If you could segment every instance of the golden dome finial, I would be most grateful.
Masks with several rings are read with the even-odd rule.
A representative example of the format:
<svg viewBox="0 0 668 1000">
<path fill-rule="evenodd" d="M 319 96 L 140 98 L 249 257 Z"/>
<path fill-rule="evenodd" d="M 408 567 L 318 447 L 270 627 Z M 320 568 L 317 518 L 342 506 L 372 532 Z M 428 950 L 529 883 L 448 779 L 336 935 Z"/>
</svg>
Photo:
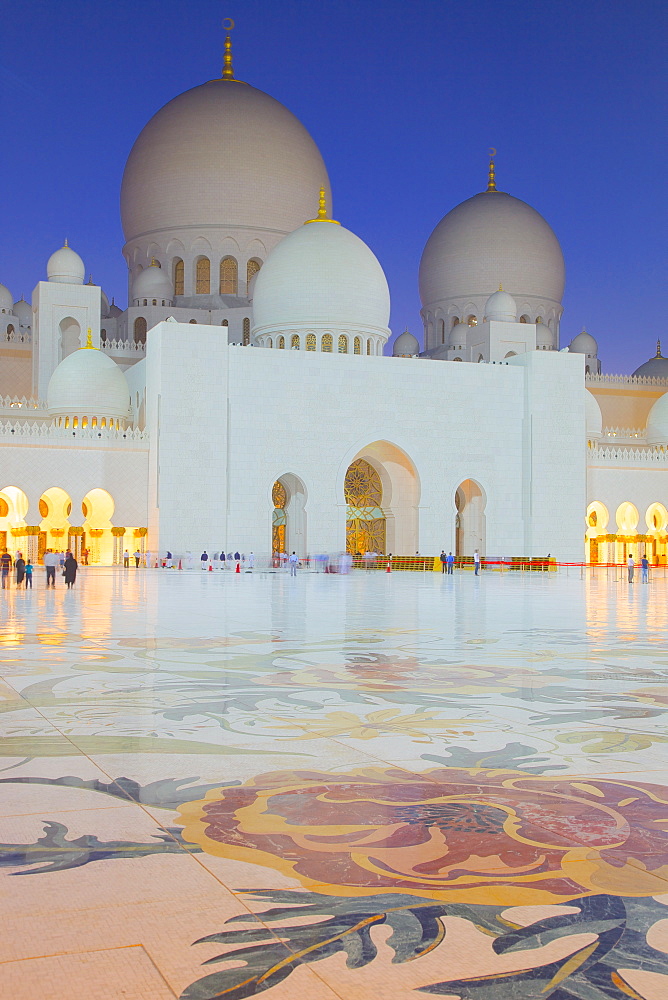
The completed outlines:
<svg viewBox="0 0 668 1000">
<path fill-rule="evenodd" d="M 307 220 L 306 224 L 314 222 L 327 222 L 338 225 L 339 223 L 335 220 L 328 218 L 326 200 L 326 191 L 324 187 L 321 187 L 319 192 L 318 213 L 317 217 L 315 219 Z"/>
<path fill-rule="evenodd" d="M 152 255 L 152 259 L 150 265 L 148 266 L 157 267 L 161 267 L 160 263 L 157 261 L 154 255 Z"/>
<path fill-rule="evenodd" d="M 501 282 L 498 289 L 499 292 L 502 292 L 503 290 Z"/>
<path fill-rule="evenodd" d="M 87 333 L 87 340 L 85 346 L 86 349 L 95 349 L 92 340 L 92 332 L 91 328 L 88 328 Z"/>
<path fill-rule="evenodd" d="M 495 167 L 494 158 L 497 152 L 494 147 L 490 147 L 489 153 L 490 159 L 488 177 L 488 183 L 486 191 L 489 192 L 495 192 L 497 189 L 495 179 Z"/>
<path fill-rule="evenodd" d="M 66 239 L 65 237 L 64 246 L 64 247 L 68 247 L 69 246 L 67 237 Z"/>
<path fill-rule="evenodd" d="M 228 33 L 225 38 L 222 77 L 223 80 L 235 80 L 233 67 L 231 35 Z M 224 18 L 222 22 L 223 27 L 227 32 L 231 32 L 234 27 L 234 21 L 230 18 Z"/>
<path fill-rule="evenodd" d="M 662 358 L 661 349 L 661 342 L 659 338 L 657 341 L 657 350 L 656 357 L 658 358 Z"/>
</svg>

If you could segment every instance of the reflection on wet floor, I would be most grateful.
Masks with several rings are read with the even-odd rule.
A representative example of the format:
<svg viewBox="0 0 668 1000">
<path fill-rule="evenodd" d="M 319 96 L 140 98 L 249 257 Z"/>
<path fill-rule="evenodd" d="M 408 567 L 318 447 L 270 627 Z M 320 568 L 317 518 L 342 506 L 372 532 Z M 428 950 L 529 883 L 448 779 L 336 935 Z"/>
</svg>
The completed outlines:
<svg viewBox="0 0 668 1000">
<path fill-rule="evenodd" d="M 327 998 L 416 997 L 419 991 L 471 1000 L 550 995 L 601 1000 L 668 996 L 668 766 L 668 581 L 659 575 L 646 586 L 604 574 L 515 574 L 356 573 L 340 576 L 93 569 L 81 572 L 75 590 L 3 591 L 0 636 L 1 774 L 0 862 L 9 921 L 0 973 L 0 995 L 22 998 L 207 997 Z"/>
</svg>

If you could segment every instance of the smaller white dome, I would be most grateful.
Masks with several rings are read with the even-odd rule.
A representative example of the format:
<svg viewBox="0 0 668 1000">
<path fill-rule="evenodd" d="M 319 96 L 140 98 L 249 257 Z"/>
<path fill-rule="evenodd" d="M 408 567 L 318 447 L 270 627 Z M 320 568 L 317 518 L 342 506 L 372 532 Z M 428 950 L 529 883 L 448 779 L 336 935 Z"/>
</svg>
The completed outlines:
<svg viewBox="0 0 668 1000">
<path fill-rule="evenodd" d="M 668 392 L 660 396 L 653 405 L 649 413 L 646 432 L 646 439 L 647 443 L 652 445 L 668 443 Z"/>
<path fill-rule="evenodd" d="M 517 305 L 514 298 L 508 293 L 499 288 L 499 290 L 492 294 L 488 299 L 485 306 L 485 316 L 488 321 L 511 322 L 516 322 L 517 318 Z"/>
<path fill-rule="evenodd" d="M 449 337 L 449 344 L 453 346 L 466 346 L 470 329 L 466 323 L 458 323 L 451 329 Z"/>
<path fill-rule="evenodd" d="M 68 246 L 67 241 L 64 246 L 52 254 L 47 263 L 47 277 L 49 281 L 73 284 L 84 284 L 85 268 L 82 258 Z"/>
<path fill-rule="evenodd" d="M 417 356 L 420 352 L 419 343 L 416 337 L 406 330 L 395 341 L 393 347 L 393 357 Z"/>
<path fill-rule="evenodd" d="M 0 283 L 0 312 L 8 313 L 12 313 L 13 309 L 13 296 L 7 287 Z"/>
<path fill-rule="evenodd" d="M 13 312 L 19 319 L 21 327 L 30 327 L 32 323 L 32 306 L 22 298 L 22 299 L 13 304 Z"/>
<path fill-rule="evenodd" d="M 599 404 L 595 397 L 589 390 L 585 390 L 585 405 L 586 431 L 588 438 L 592 438 L 597 439 L 601 437 L 602 431 L 602 413 Z"/>
<path fill-rule="evenodd" d="M 150 265 L 139 273 L 135 278 L 132 285 L 132 300 L 135 305 L 140 305 L 145 298 L 150 306 L 155 299 L 160 306 L 163 300 L 171 305 L 174 295 L 173 286 L 168 276 L 154 259 Z"/>
<path fill-rule="evenodd" d="M 90 417 L 127 420 L 130 402 L 130 395 L 125 375 L 113 360 L 101 351 L 91 347 L 84 347 L 67 356 L 57 367 L 51 377 L 47 391 L 47 407 L 51 416 Z"/>
<path fill-rule="evenodd" d="M 295 328 L 375 334 L 386 341 L 389 336 L 390 295 L 384 272 L 373 252 L 359 237 L 339 224 L 320 217 L 285 236 L 272 251 L 256 277 L 253 293 L 254 335 Z"/>
<path fill-rule="evenodd" d="M 584 330 L 575 337 L 569 346 L 569 351 L 573 353 L 581 353 L 587 355 L 597 355 L 598 348 L 597 341 L 589 334 Z"/>
</svg>

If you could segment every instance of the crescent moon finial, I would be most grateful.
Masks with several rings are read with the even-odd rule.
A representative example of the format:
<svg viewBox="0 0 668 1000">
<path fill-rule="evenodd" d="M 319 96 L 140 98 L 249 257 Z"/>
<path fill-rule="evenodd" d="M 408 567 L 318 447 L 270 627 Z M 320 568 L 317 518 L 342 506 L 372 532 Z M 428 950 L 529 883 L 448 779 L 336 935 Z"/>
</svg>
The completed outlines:
<svg viewBox="0 0 668 1000">
<path fill-rule="evenodd" d="M 489 153 L 490 159 L 492 159 L 496 156 L 497 152 L 496 148 L 494 147 L 490 147 L 489 149 Z"/>
<path fill-rule="evenodd" d="M 231 18 L 224 18 L 222 21 L 222 26 L 224 30 L 229 31 L 233 30 L 235 26 L 235 21 Z"/>
</svg>

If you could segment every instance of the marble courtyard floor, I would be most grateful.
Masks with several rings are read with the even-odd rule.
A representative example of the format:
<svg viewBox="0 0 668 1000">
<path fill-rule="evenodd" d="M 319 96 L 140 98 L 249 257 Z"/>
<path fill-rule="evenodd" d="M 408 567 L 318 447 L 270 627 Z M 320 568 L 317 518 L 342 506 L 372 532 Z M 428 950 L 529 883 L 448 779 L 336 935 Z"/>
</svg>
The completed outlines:
<svg viewBox="0 0 668 1000">
<path fill-rule="evenodd" d="M 647 586 L 580 574 L 420 574 L 284 575 L 95 569 L 82 571 L 75 591 L 45 592 L 41 569 L 33 592 L 0 592 L 0 847 L 2 915 L 0 996 L 18 1000 L 241 999 L 265 993 L 267 1000 L 406 1000 L 427 994 L 475 1000 L 668 998 L 668 580 L 660 575 Z"/>
</svg>

